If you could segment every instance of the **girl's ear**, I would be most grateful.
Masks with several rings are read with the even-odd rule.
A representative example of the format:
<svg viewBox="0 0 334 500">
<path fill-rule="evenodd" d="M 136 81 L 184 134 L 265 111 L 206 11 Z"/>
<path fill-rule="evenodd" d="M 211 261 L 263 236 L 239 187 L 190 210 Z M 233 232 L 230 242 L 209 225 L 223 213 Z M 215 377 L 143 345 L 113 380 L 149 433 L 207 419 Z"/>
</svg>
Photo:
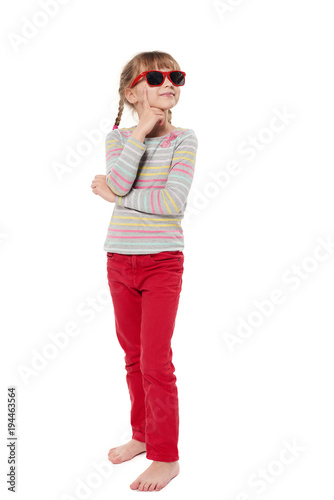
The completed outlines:
<svg viewBox="0 0 334 500">
<path fill-rule="evenodd" d="M 137 98 L 135 93 L 132 89 L 128 88 L 126 89 L 125 90 L 124 95 L 128 102 L 132 103 L 132 104 L 137 101 Z"/>
</svg>

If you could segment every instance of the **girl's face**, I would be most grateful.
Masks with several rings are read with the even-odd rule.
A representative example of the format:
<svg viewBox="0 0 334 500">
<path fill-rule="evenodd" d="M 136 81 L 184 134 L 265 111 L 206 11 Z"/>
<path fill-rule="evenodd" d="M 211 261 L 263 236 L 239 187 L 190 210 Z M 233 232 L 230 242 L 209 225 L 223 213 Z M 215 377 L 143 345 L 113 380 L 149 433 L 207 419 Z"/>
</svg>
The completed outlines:
<svg viewBox="0 0 334 500">
<path fill-rule="evenodd" d="M 147 96 L 150 106 L 158 108 L 162 110 L 167 110 L 172 108 L 179 102 L 181 87 L 174 85 L 166 76 L 164 81 L 161 86 L 155 87 L 151 87 L 147 82 L 145 77 L 142 77 L 136 85 L 129 90 L 134 94 L 135 98 L 132 97 L 131 102 L 137 106 L 142 107 L 143 103 L 143 87 L 146 86 L 147 90 Z M 155 70 L 168 71 L 173 68 L 153 68 L 150 70 Z M 163 96 L 167 93 L 172 93 L 172 96 Z M 141 69 L 139 75 L 142 71 L 146 71 L 145 69 Z"/>
</svg>

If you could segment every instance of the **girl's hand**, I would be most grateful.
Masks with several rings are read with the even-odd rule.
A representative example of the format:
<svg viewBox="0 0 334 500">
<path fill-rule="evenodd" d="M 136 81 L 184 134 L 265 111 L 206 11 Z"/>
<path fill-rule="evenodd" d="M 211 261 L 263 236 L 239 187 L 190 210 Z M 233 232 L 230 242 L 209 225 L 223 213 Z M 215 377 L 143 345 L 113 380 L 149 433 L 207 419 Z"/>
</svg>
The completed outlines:
<svg viewBox="0 0 334 500">
<path fill-rule="evenodd" d="M 145 136 L 150 132 L 151 132 L 155 125 L 156 125 L 158 121 L 160 126 L 163 126 L 165 119 L 165 112 L 161 109 L 156 107 L 150 106 L 148 99 L 147 92 L 147 84 L 145 84 L 142 90 L 142 101 L 143 111 L 139 120 L 138 127 L 140 129 L 144 132 Z"/>
<path fill-rule="evenodd" d="M 116 196 L 114 192 L 110 189 L 106 182 L 106 176 L 104 175 L 96 175 L 91 185 L 93 193 L 100 196 L 104 199 L 109 202 L 115 202 Z"/>
</svg>

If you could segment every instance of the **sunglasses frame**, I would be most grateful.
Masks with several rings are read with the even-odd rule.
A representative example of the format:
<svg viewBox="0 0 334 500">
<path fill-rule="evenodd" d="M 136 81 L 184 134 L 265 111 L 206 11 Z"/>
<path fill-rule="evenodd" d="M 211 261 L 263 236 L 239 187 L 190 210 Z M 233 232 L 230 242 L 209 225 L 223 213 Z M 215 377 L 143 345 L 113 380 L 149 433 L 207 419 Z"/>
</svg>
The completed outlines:
<svg viewBox="0 0 334 500">
<path fill-rule="evenodd" d="M 141 73 L 141 74 L 137 76 L 131 85 L 130 89 L 131 88 L 144 76 L 148 85 L 151 87 L 157 87 L 162 86 L 165 80 L 166 75 L 171 82 L 175 86 L 179 87 L 183 86 L 185 83 L 185 79 L 186 73 L 182 71 L 178 70 L 163 71 L 157 70 L 148 70 L 150 71 L 145 71 Z M 159 85 L 152 85 L 148 82 L 147 78 L 147 74 L 154 71 L 155 72 L 159 72 L 163 74 L 163 79 L 161 84 Z M 184 83 L 182 85 L 178 85 L 176 84 L 171 80 L 170 73 L 174 72 L 176 71 L 183 74 L 184 79 Z"/>
</svg>

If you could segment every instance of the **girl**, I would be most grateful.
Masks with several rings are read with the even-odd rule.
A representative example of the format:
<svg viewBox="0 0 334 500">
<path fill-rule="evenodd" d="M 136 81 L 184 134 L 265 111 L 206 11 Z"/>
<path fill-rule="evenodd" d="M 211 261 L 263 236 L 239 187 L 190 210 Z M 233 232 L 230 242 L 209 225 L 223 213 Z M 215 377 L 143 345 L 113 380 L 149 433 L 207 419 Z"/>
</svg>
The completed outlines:
<svg viewBox="0 0 334 500">
<path fill-rule="evenodd" d="M 182 285 L 184 240 L 181 224 L 187 204 L 187 197 L 193 180 L 198 142 L 193 129 L 176 127 L 171 124 L 171 110 L 179 101 L 181 88 L 185 83 L 185 74 L 172 56 L 165 52 L 153 51 L 139 53 L 125 66 L 121 74 L 119 92 L 120 98 L 118 115 L 113 128 L 106 136 L 106 176 L 96 175 L 91 186 L 94 193 L 115 204 L 104 246 L 107 256 L 107 276 L 114 309 L 116 335 L 125 354 L 126 379 L 130 395 L 132 438 L 128 443 L 110 450 L 108 456 L 111 463 L 118 464 L 146 451 L 146 457 L 154 461 L 129 487 L 143 491 L 161 490 L 179 471 L 178 437 L 179 429 L 178 395 L 171 343 Z M 140 116 L 138 125 L 128 128 L 118 128 L 125 103 Z"/>
</svg>

